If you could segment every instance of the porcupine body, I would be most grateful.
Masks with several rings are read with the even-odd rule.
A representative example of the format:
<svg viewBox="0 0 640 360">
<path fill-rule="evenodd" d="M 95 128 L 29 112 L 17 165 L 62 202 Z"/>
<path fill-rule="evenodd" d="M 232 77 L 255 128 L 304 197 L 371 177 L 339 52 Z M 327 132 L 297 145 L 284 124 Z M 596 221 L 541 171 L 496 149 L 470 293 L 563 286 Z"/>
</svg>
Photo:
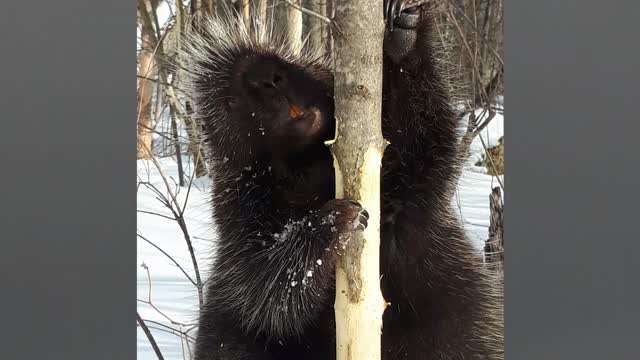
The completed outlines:
<svg viewBox="0 0 640 360">
<path fill-rule="evenodd" d="M 251 36 L 240 26 L 216 19 L 206 21 L 203 33 L 191 36 L 186 43 L 183 66 L 190 76 L 196 109 L 205 129 L 212 174 L 213 218 L 218 232 L 215 257 L 200 316 L 195 353 L 196 360 L 226 359 L 335 359 L 334 268 L 343 241 L 356 229 L 367 227 L 368 213 L 355 201 L 334 199 L 334 173 L 331 154 L 323 142 L 334 135 L 332 73 L 328 65 L 307 53 L 297 54 L 287 49 L 285 42 L 268 36 Z M 503 359 L 501 285 L 494 273 L 484 268 L 482 257 L 471 245 L 450 203 L 461 163 L 458 153 L 458 123 L 436 54 L 433 4 L 429 3 L 400 10 L 385 38 L 383 85 L 383 137 L 391 142 L 385 151 L 382 170 L 381 283 L 384 298 L 392 304 L 383 314 L 382 359 Z M 386 4 L 396 7 L 398 0 Z"/>
</svg>

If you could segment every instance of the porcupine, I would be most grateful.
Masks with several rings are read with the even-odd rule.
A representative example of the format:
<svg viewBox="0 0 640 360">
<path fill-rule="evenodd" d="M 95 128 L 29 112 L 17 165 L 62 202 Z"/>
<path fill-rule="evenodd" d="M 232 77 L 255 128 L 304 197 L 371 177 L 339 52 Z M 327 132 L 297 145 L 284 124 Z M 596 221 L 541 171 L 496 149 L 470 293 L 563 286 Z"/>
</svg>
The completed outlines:
<svg viewBox="0 0 640 360">
<path fill-rule="evenodd" d="M 196 109 L 204 127 L 212 175 L 213 219 L 218 231 L 215 258 L 200 314 L 195 359 L 335 359 L 334 266 L 344 240 L 352 233 L 367 226 L 368 214 L 355 200 L 335 199 L 334 173 L 330 151 L 324 142 L 334 136 L 332 71 L 326 62 L 306 52 L 291 52 L 283 38 L 248 33 L 243 27 L 216 18 L 205 21 L 201 32 L 186 38 L 182 66 L 189 76 Z M 458 155 L 458 120 L 445 82 L 434 37 L 437 8 L 433 1 L 385 0 L 387 26 L 384 43 L 382 136 L 391 142 L 384 152 L 382 172 L 381 287 L 385 299 L 391 303 L 383 316 L 382 359 L 503 359 L 502 300 L 499 279 L 484 267 L 481 255 L 473 248 L 452 208 L 451 199 L 462 161 Z"/>
</svg>

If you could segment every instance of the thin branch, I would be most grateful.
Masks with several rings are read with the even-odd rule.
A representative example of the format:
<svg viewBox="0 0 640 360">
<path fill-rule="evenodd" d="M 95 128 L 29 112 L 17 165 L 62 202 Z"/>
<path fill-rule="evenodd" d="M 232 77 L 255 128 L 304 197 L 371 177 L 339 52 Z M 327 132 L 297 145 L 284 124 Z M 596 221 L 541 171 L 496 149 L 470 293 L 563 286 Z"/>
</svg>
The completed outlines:
<svg viewBox="0 0 640 360">
<path fill-rule="evenodd" d="M 476 57 L 477 59 L 475 52 L 471 48 L 467 40 L 463 31 L 455 17 L 455 16 L 451 15 L 452 22 L 455 26 L 459 36 L 462 40 L 463 44 L 469 55 L 469 57 L 473 59 L 473 66 L 471 66 L 473 78 L 481 79 L 480 72 L 476 63 Z M 476 81 L 473 81 L 473 87 L 477 86 Z M 480 89 L 484 92 L 484 88 Z M 482 94 L 486 97 L 488 95 Z M 477 50 L 477 47 L 474 49 Z"/>
<path fill-rule="evenodd" d="M 165 318 L 171 323 L 178 326 L 183 325 L 185 325 L 172 319 L 163 312 L 156 307 L 154 303 L 153 305 L 152 298 L 152 285 L 150 273 L 149 269 L 147 265 L 143 263 L 141 266 L 142 267 L 146 270 L 147 274 L 148 284 L 149 293 L 148 294 L 148 299 L 147 301 L 139 299 L 136 301 L 146 304 L 150 306 L 159 314 Z"/>
<path fill-rule="evenodd" d="M 341 34 L 342 32 L 338 24 L 334 22 L 331 18 L 327 17 L 305 8 L 297 4 L 290 0 L 282 0 L 290 6 L 300 11 L 304 14 L 314 17 L 327 24 L 331 27 L 336 30 L 338 34 Z"/>
<path fill-rule="evenodd" d="M 164 358 L 151 332 L 138 312 L 137 313 L 137 321 L 145 333 L 145 334 L 155 353 L 159 360 L 164 360 Z"/>
<path fill-rule="evenodd" d="M 312 16 L 320 20 L 329 25 L 335 25 L 331 20 L 331 19 L 327 17 L 305 8 L 297 4 L 290 0 L 283 0 L 284 2 L 288 4 L 292 7 L 300 11 L 305 14 Z"/>
<path fill-rule="evenodd" d="M 183 233 L 184 238 L 187 244 L 191 258 L 196 278 L 196 288 L 197 286 L 199 305 L 203 306 L 203 287 L 199 269 L 193 246 L 183 214 L 177 199 L 177 195 L 172 191 L 166 176 L 160 165 L 154 155 L 150 153 L 150 150 L 145 147 L 145 151 L 149 152 L 149 158 L 156 167 L 162 178 L 167 190 L 171 197 L 171 204 L 165 204 L 174 215 Z"/>
<path fill-rule="evenodd" d="M 157 245 L 140 234 L 137 234 L 137 236 L 151 245 L 161 252 L 178 267 L 187 278 L 193 285 L 197 287 L 196 283 L 188 274 L 177 261 L 161 248 Z"/>
<path fill-rule="evenodd" d="M 183 335 L 190 340 L 195 341 L 195 338 L 184 331 L 180 329 L 177 329 L 168 325 L 164 324 L 160 322 L 148 319 L 142 319 L 148 324 L 154 324 L 154 325 L 162 327 L 174 332 L 177 334 Z M 177 326 L 181 326 L 183 325 L 179 325 Z"/>
<path fill-rule="evenodd" d="M 165 82 L 159 79 L 155 78 L 145 77 L 147 76 L 136 74 L 137 78 L 141 78 L 142 79 L 147 80 L 158 83 L 165 86 L 171 86 L 176 89 L 182 91 L 180 92 L 185 92 L 186 90 L 171 83 Z M 155 66 L 157 67 L 157 63 Z"/>
<path fill-rule="evenodd" d="M 168 333 L 172 335 L 174 335 L 183 339 L 186 335 L 183 334 L 183 333 L 176 330 L 170 329 L 165 328 L 157 325 L 153 326 L 148 324 L 148 328 L 151 329 L 162 332 Z M 192 337 L 187 340 L 195 341 Z M 144 321 L 151 323 L 151 321 L 145 319 Z"/>
<path fill-rule="evenodd" d="M 154 212 L 142 210 L 137 210 L 137 212 L 146 214 L 158 216 L 169 220 L 175 221 L 176 219 L 165 215 Z"/>
<path fill-rule="evenodd" d="M 471 27 L 474 31 L 474 32 L 479 33 L 479 31 L 474 24 L 474 21 L 470 19 L 469 18 L 464 11 L 465 10 L 460 9 L 456 3 L 455 5 L 455 2 L 451 0 L 447 0 L 448 3 L 452 5 L 454 9 L 455 9 L 461 14 L 463 18 Z M 481 37 L 481 39 L 496 58 L 500 63 L 500 64 L 504 66 L 504 62 L 501 57 L 494 48 L 490 45 L 484 37 Z"/>
</svg>

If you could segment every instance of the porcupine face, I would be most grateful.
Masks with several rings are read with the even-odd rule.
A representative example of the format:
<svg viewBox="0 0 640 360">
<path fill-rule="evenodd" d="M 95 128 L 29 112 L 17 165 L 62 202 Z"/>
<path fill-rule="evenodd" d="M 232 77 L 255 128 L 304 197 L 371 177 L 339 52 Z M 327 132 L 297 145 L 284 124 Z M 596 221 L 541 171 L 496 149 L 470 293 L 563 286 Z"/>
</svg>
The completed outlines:
<svg viewBox="0 0 640 360">
<path fill-rule="evenodd" d="M 232 66 L 229 86 L 226 90 L 226 106 L 230 122 L 245 127 L 256 136 L 264 137 L 264 144 L 271 149 L 275 143 L 286 155 L 303 151 L 309 144 L 318 144 L 329 138 L 333 131 L 333 105 L 331 85 L 315 79 L 303 67 L 286 62 L 270 54 L 260 55 L 240 55 Z"/>
<path fill-rule="evenodd" d="M 276 37 L 251 35 L 240 27 L 213 20 L 206 26 L 208 33 L 204 36 L 196 36 L 185 41 L 186 68 L 196 99 L 197 111 L 207 131 L 207 139 L 217 148 L 249 152 L 250 154 L 217 154 L 231 157 L 253 157 L 257 154 L 267 154 L 279 156 L 299 155 L 310 145 L 322 143 L 333 135 L 333 85 L 331 71 L 320 60 L 304 53 L 296 55 L 287 48 L 286 43 Z M 255 137 L 248 141 L 247 137 Z"/>
</svg>

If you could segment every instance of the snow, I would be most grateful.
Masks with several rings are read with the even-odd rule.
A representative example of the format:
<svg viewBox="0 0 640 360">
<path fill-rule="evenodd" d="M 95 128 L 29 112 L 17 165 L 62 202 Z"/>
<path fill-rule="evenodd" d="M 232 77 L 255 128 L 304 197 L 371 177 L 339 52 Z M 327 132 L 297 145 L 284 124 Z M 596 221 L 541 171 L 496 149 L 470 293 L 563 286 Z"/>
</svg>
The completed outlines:
<svg viewBox="0 0 640 360">
<path fill-rule="evenodd" d="M 181 325 L 173 324 L 167 317 L 174 322 L 184 324 L 183 331 L 192 326 L 197 318 L 198 297 L 196 289 L 177 266 L 157 249 L 138 236 L 137 245 L 137 289 L 138 311 L 143 319 L 157 322 L 164 325 L 179 329 Z M 143 213 L 139 211 L 151 212 L 172 217 L 171 211 L 157 199 L 158 195 L 145 185 L 139 185 L 137 197 L 137 222 L 138 234 L 151 241 L 171 256 L 195 282 L 195 272 L 184 236 L 177 222 L 154 214 Z M 182 207 L 186 203 L 184 216 L 188 231 L 192 239 L 198 265 L 203 268 L 201 276 L 205 279 L 207 259 L 212 249 L 212 228 L 210 221 L 209 197 L 207 191 L 209 181 L 203 178 L 195 179 L 190 192 L 183 188 L 178 192 L 173 179 L 177 182 L 177 162 L 170 158 L 163 158 L 157 160 L 176 196 L 178 204 Z M 151 331 L 166 359 L 183 359 L 183 351 L 180 337 L 157 329 L 164 327 L 148 322 L 148 327 L 154 327 Z M 151 161 L 138 160 L 138 183 L 147 182 L 154 186 L 166 197 L 170 197 L 160 172 Z M 157 359 L 142 329 L 138 327 L 137 341 L 138 359 Z M 151 290 L 152 302 L 163 314 L 155 310 L 149 305 L 140 301 L 149 301 L 149 283 L 147 271 L 142 264 L 148 268 L 151 279 Z M 183 157 L 183 164 L 192 164 L 189 158 Z M 195 329 L 188 333 L 194 337 Z"/>
<path fill-rule="evenodd" d="M 138 236 L 137 243 L 137 289 L 138 311 L 143 319 L 159 323 L 146 322 L 166 359 L 189 359 L 189 349 L 179 336 L 166 332 L 165 326 L 185 331 L 194 325 L 197 318 L 198 298 L 196 289 L 177 266 L 157 249 Z M 488 233 L 489 219 L 489 195 L 493 187 L 500 186 L 496 178 L 486 174 L 483 168 L 473 165 L 482 157 L 483 145 L 477 137 L 471 147 L 471 155 L 465 166 L 464 172 L 459 184 L 454 206 L 461 210 L 461 216 L 471 242 L 481 251 Z M 214 230 L 210 222 L 211 209 L 209 205 L 208 180 L 204 178 L 195 179 L 190 192 L 175 185 L 177 181 L 177 162 L 171 158 L 160 158 L 158 163 L 176 196 L 178 204 L 185 207 L 185 221 L 193 243 L 202 278 L 206 280 L 208 262 L 213 248 Z M 138 233 L 161 248 L 180 264 L 191 278 L 195 278 L 192 262 L 184 236 L 177 222 L 149 212 L 171 217 L 171 212 L 157 199 L 158 195 L 145 185 L 139 185 L 137 200 Z M 147 182 L 159 189 L 162 194 L 169 197 L 161 173 L 151 161 L 138 160 L 138 183 Z M 487 146 L 495 145 L 504 132 L 504 116 L 499 112 L 481 135 Z M 142 329 L 138 326 L 137 335 L 138 360 L 157 359 Z M 151 279 L 152 304 L 160 311 L 141 301 L 148 301 L 149 293 L 148 273 L 142 264 L 148 268 Z M 182 162 L 187 166 L 193 163 L 186 155 Z M 186 182 L 193 170 L 186 168 Z M 187 333 L 194 337 L 196 333 L 194 328 Z"/>
</svg>

